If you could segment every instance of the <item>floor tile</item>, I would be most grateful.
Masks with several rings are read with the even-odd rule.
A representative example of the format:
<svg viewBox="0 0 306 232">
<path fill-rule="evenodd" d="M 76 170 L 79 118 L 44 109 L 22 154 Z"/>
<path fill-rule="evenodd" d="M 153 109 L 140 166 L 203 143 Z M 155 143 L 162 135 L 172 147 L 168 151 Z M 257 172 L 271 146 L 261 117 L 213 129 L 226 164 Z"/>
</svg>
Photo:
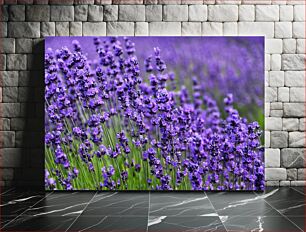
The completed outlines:
<svg viewBox="0 0 306 232">
<path fill-rule="evenodd" d="M 288 216 L 289 220 L 297 226 L 303 230 L 306 231 L 306 227 L 305 216 L 300 216 L 296 217 Z"/>
<path fill-rule="evenodd" d="M 186 216 L 182 217 L 178 217 L 156 216 L 149 216 L 148 231 L 151 232 L 196 232 L 214 231 L 221 232 L 226 232 L 226 231 L 219 217 L 215 216 L 196 216 L 190 217 Z"/>
<path fill-rule="evenodd" d="M 148 219 L 147 216 L 142 217 L 136 216 L 125 217 L 119 216 L 91 216 L 87 217 L 82 215 L 76 221 L 68 230 L 75 231 L 93 231 L 98 232 L 96 231 L 111 232 L 147 232 L 147 223 Z"/>
<path fill-rule="evenodd" d="M 47 196 L 50 193 L 40 192 L 36 192 L 28 191 L 22 192 L 24 191 L 10 191 L 6 193 L 4 193 L 1 197 L 1 215 L 10 216 L 17 216 L 24 212 L 31 207 L 36 204 Z"/>
<path fill-rule="evenodd" d="M 229 215 L 231 216 L 224 216 L 220 217 L 221 220 L 226 228 L 227 231 L 241 231 L 267 231 L 271 232 L 275 231 L 280 232 L 301 232 L 301 230 L 296 226 L 284 217 L 262 216 L 251 217 L 245 216 L 246 217 L 238 216 L 233 216 Z"/>
<path fill-rule="evenodd" d="M 84 208 L 86 207 L 95 194 L 95 192 L 87 192 L 81 191 L 83 192 L 55 192 L 49 195 L 33 207 L 29 208 L 28 210 L 24 212 L 25 215 L 38 217 L 37 216 L 49 215 L 56 216 L 76 216 L 82 213 Z"/>
<path fill-rule="evenodd" d="M 69 228 L 69 227 L 73 222 L 75 219 L 75 217 L 71 217 L 51 216 L 40 216 L 36 217 L 28 216 L 21 216 L 16 219 L 12 221 L 3 228 L 2 227 L 1 231 L 56 231 L 56 232 L 60 231 L 64 231 Z M 3 220 L 6 220 L 5 216 Z"/>
<path fill-rule="evenodd" d="M 237 192 L 221 192 L 219 193 L 207 193 L 207 195 L 214 207 L 217 213 L 222 216 L 225 215 L 258 216 L 267 215 L 280 216 L 280 214 L 263 199 L 265 195 L 259 196 L 251 192 L 247 193 Z"/>
<path fill-rule="evenodd" d="M 185 215 L 190 216 L 198 216 L 210 214 L 215 212 L 208 198 L 205 193 L 201 192 L 194 193 L 188 192 L 175 192 L 171 193 L 163 192 L 150 192 L 150 215 L 161 216 L 181 216 Z"/>
<path fill-rule="evenodd" d="M 285 187 L 281 187 L 275 189 L 275 188 L 271 190 L 270 188 L 266 191 L 262 193 L 255 193 L 259 196 L 262 196 L 266 201 L 270 202 L 282 200 L 286 200 L 291 201 L 291 200 L 298 201 L 303 201 L 305 200 L 305 196 L 301 193 L 298 192 L 291 188 Z"/>
<path fill-rule="evenodd" d="M 298 187 L 290 187 L 293 189 L 301 193 L 302 194 L 306 195 L 306 186 L 304 187 L 300 187 L 296 186 Z"/>
<path fill-rule="evenodd" d="M 122 216 L 131 215 L 140 216 L 148 214 L 149 202 L 149 192 L 100 192 L 94 196 L 90 203 L 86 208 L 82 215 L 86 216 L 90 215 L 107 216 L 121 215 Z"/>
</svg>

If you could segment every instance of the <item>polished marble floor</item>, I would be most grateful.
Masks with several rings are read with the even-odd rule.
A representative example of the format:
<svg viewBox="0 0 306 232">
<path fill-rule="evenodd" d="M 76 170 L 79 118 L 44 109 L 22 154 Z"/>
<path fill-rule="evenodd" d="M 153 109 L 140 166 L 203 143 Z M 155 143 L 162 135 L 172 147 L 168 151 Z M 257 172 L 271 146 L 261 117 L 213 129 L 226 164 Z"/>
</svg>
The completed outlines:
<svg viewBox="0 0 306 232">
<path fill-rule="evenodd" d="M 120 232 L 198 232 L 245 231 L 292 232 L 305 230 L 305 187 L 284 188 L 269 188 L 264 192 L 69 192 L 53 192 L 33 191 L 17 189 L 1 189 L 1 231 L 87 231 Z"/>
</svg>

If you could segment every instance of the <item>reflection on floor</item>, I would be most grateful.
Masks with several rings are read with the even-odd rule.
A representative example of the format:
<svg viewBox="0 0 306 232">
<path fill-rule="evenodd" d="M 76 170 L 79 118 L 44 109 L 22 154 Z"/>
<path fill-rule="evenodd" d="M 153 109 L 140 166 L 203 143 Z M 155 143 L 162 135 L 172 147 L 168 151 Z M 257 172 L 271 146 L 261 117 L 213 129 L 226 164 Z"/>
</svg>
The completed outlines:
<svg viewBox="0 0 306 232">
<path fill-rule="evenodd" d="M 1 189 L 1 231 L 82 231 L 125 232 L 129 231 L 134 232 L 174 232 L 235 231 L 282 231 L 286 232 L 305 231 L 305 187 L 287 188 L 269 188 L 264 192 L 55 192 L 31 191 L 12 189 Z"/>
</svg>

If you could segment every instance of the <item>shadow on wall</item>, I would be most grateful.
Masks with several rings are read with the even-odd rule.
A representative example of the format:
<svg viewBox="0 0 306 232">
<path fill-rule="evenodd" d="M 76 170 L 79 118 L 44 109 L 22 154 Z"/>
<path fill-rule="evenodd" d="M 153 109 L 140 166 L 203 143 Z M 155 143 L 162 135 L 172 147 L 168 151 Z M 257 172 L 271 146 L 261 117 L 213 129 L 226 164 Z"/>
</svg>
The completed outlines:
<svg viewBox="0 0 306 232">
<path fill-rule="evenodd" d="M 24 125 L 24 129 L 22 135 L 20 136 L 21 158 L 21 169 L 15 172 L 14 178 L 19 186 L 35 187 L 40 189 L 44 189 L 44 40 L 40 40 L 33 45 L 32 59 L 28 63 L 28 71 L 27 75 L 28 81 L 28 86 L 24 88 L 24 99 L 20 99 L 23 103 L 21 109 L 25 118 Z"/>
</svg>

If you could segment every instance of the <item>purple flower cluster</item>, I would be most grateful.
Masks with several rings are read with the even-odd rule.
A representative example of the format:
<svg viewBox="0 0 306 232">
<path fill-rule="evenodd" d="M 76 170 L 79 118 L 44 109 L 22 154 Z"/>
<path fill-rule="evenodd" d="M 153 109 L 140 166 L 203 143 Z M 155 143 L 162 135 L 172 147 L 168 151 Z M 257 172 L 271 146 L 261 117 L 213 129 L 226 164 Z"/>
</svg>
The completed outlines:
<svg viewBox="0 0 306 232">
<path fill-rule="evenodd" d="M 263 149 L 260 143 L 261 131 L 258 122 L 250 122 L 245 118 L 240 116 L 238 110 L 234 106 L 234 94 L 228 93 L 224 98 L 222 110 L 216 100 L 209 94 L 205 94 L 201 79 L 195 76 L 191 80 L 191 86 L 178 85 L 180 78 L 176 78 L 178 70 L 167 71 L 167 65 L 159 47 L 154 48 L 154 54 L 145 58 L 141 64 L 136 56 L 136 45 L 128 38 L 117 38 L 113 37 L 102 40 L 94 37 L 93 41 L 98 59 L 89 61 L 78 40 L 73 41 L 73 50 L 64 47 L 55 51 L 48 49 L 45 56 L 45 107 L 46 115 L 45 124 L 46 163 L 45 188 L 52 189 L 151 190 L 263 190 L 264 184 Z M 215 71 L 215 77 L 219 77 L 223 73 Z M 208 83 L 213 78 L 209 73 Z M 199 69 L 197 74 L 202 75 Z"/>
</svg>

